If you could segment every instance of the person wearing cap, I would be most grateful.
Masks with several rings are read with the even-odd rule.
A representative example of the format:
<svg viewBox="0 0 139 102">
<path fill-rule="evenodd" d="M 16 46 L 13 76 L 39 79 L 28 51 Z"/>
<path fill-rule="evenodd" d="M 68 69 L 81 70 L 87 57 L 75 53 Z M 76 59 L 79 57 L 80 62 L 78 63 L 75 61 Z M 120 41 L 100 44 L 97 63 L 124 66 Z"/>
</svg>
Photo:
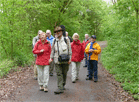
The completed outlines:
<svg viewBox="0 0 139 102">
<path fill-rule="evenodd" d="M 66 37 L 70 39 L 70 43 L 74 41 L 72 39 L 69 35 L 68 37 L 68 32 L 66 30 Z"/>
<path fill-rule="evenodd" d="M 53 40 L 55 38 L 51 35 L 51 31 L 50 30 L 46 30 L 47 37 L 47 41 L 49 41 L 52 47 Z M 53 60 L 51 64 L 50 63 L 49 75 L 52 76 L 53 76 L 54 63 Z"/>
<path fill-rule="evenodd" d="M 69 65 L 71 62 L 71 54 L 72 56 L 70 41 L 69 39 L 63 36 L 63 31 L 62 27 L 58 26 L 57 26 L 54 31 L 55 34 L 57 35 L 53 42 L 52 46 L 52 50 L 49 62 L 51 63 L 54 58 L 55 67 L 57 75 L 57 83 L 58 89 L 55 91 L 54 92 L 55 94 L 59 94 L 64 92 L 66 83 L 67 73 L 69 69 Z M 61 55 L 64 54 L 69 55 L 69 60 L 66 62 L 65 63 L 61 62 L 58 59 L 60 54 Z"/>
<path fill-rule="evenodd" d="M 100 46 L 96 41 L 96 36 L 94 35 L 91 36 L 91 41 L 87 46 L 85 50 L 85 53 L 88 54 L 89 54 L 89 77 L 85 79 L 88 80 L 92 80 L 92 75 L 94 71 L 94 82 L 97 82 L 98 80 L 98 54 L 102 53 L 101 52 L 101 47 Z"/>
<path fill-rule="evenodd" d="M 85 38 L 82 44 L 83 44 L 84 49 L 85 51 L 86 45 L 87 45 L 89 41 L 88 42 L 89 35 L 87 34 L 85 34 Z M 84 55 L 85 59 L 85 63 L 84 67 L 87 67 L 87 56 L 85 52 Z"/>
<path fill-rule="evenodd" d="M 46 34 L 45 32 L 42 32 L 40 36 L 40 39 L 35 45 L 32 52 L 35 54 L 37 54 L 36 62 L 38 74 L 38 83 L 40 87 L 40 91 L 48 92 L 48 88 L 49 74 L 49 64 L 50 66 L 49 62 L 51 51 L 51 46 L 50 42 L 46 40 L 47 35 Z"/>
<path fill-rule="evenodd" d="M 39 29 L 38 34 L 37 36 L 33 38 L 32 45 L 34 49 L 34 47 L 37 41 L 39 41 L 40 37 L 40 35 L 42 32 L 42 30 L 40 30 Z M 34 79 L 37 80 L 37 71 L 36 64 L 34 64 Z M 36 60 L 37 55 L 35 54 L 32 55 L 35 57 L 35 62 Z"/>
<path fill-rule="evenodd" d="M 72 63 L 71 61 L 72 67 L 72 73 L 71 71 L 72 79 L 71 77 L 72 83 L 75 83 L 77 79 L 78 81 L 79 77 L 79 72 L 81 61 L 82 59 L 83 61 L 84 55 L 84 50 L 83 46 L 80 41 L 79 38 L 79 37 L 78 33 L 74 33 L 73 36 L 73 42 L 71 43 L 72 55 L 71 59 Z"/>
</svg>

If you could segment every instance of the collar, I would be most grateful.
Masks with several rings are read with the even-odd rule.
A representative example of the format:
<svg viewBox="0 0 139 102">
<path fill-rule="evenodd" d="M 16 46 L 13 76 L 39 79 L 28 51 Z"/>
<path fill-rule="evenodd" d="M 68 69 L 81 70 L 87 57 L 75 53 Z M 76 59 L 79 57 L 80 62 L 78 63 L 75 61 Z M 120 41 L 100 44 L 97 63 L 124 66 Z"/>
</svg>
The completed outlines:
<svg viewBox="0 0 139 102">
<path fill-rule="evenodd" d="M 64 39 L 63 34 L 60 40 L 57 38 L 56 37 L 56 41 L 61 41 L 59 42 L 64 41 Z"/>
</svg>

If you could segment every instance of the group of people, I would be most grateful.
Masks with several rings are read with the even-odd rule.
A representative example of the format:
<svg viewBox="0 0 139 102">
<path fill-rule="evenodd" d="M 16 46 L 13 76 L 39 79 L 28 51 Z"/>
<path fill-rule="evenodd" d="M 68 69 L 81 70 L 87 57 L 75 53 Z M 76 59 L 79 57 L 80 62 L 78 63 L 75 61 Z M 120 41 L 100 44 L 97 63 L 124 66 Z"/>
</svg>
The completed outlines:
<svg viewBox="0 0 139 102">
<path fill-rule="evenodd" d="M 88 74 L 86 80 L 92 80 L 93 77 L 91 76 L 94 76 L 94 82 L 97 82 L 98 80 L 97 72 L 98 54 L 100 54 L 101 50 L 101 49 L 98 43 L 96 43 L 96 37 L 97 36 L 93 35 L 89 38 L 89 34 L 85 34 L 85 39 L 82 44 L 81 42 L 80 42 L 78 33 L 74 33 L 72 37 L 72 38 L 68 36 L 68 32 L 65 31 L 65 26 L 61 25 L 54 28 L 54 38 L 51 34 L 51 32 L 50 30 L 46 30 L 46 33 L 41 30 L 38 31 L 38 35 L 37 36 L 33 38 L 33 51 L 35 59 L 34 72 L 34 79 L 38 80 L 38 82 L 41 91 L 48 92 L 48 86 L 49 76 L 53 76 L 53 72 L 54 66 L 56 71 L 57 77 L 57 86 L 58 86 L 57 90 L 54 91 L 55 94 L 59 94 L 64 92 L 66 83 L 67 73 L 69 69 L 69 65 L 71 64 L 72 66 L 71 77 L 72 83 L 76 83 L 76 82 L 79 78 L 79 71 L 81 62 L 85 57 L 85 64 L 87 64 L 83 67 L 87 67 L 88 71 Z M 73 41 L 72 39 L 73 37 Z"/>
</svg>

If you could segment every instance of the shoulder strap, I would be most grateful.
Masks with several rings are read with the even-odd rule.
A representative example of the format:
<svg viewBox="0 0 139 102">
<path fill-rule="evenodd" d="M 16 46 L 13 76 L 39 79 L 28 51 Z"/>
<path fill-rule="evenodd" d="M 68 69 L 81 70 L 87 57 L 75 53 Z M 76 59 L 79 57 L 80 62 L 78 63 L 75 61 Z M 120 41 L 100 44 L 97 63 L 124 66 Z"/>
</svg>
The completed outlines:
<svg viewBox="0 0 139 102">
<path fill-rule="evenodd" d="M 67 40 L 64 36 L 64 40 L 67 45 Z"/>
<path fill-rule="evenodd" d="M 54 41 L 54 45 L 56 41 L 56 40 L 55 38 Z"/>
</svg>

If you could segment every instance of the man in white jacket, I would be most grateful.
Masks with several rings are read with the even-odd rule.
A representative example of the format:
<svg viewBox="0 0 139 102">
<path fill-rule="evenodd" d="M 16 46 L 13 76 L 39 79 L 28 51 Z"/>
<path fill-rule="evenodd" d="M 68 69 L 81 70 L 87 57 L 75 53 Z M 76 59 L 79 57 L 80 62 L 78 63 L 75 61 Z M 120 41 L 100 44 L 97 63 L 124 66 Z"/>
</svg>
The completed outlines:
<svg viewBox="0 0 139 102">
<path fill-rule="evenodd" d="M 57 75 L 57 79 L 58 89 L 55 91 L 54 92 L 55 94 L 59 94 L 64 92 L 65 88 L 64 87 L 66 84 L 67 73 L 69 69 L 69 65 L 71 62 L 71 56 L 72 52 L 71 49 L 70 40 L 67 38 L 63 36 L 63 29 L 59 26 L 55 28 L 55 33 L 57 36 L 58 37 L 54 39 L 52 46 L 52 50 L 49 62 L 52 62 L 52 59 L 54 59 L 55 67 Z M 65 54 L 69 55 L 70 58 L 69 61 L 65 62 L 59 62 L 58 59 L 59 55 L 62 55 L 60 54 Z"/>
</svg>

